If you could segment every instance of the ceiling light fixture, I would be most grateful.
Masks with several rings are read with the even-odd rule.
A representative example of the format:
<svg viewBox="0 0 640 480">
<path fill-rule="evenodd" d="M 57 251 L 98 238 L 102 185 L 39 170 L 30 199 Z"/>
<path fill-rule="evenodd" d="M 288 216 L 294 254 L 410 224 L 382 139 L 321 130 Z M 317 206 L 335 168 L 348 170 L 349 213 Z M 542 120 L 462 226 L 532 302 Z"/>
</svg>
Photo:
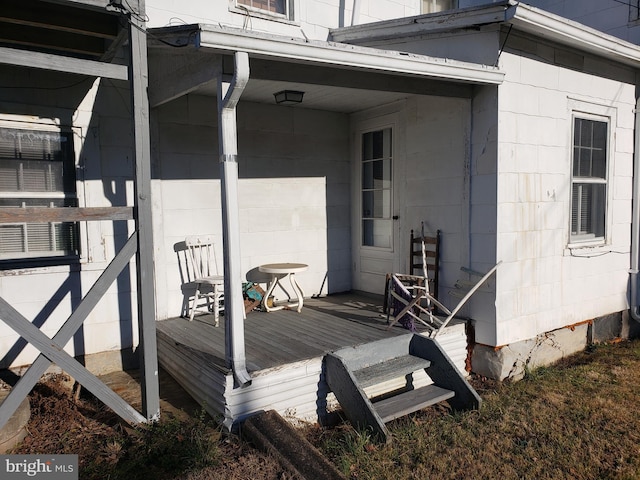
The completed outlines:
<svg viewBox="0 0 640 480">
<path fill-rule="evenodd" d="M 282 90 L 274 94 L 275 100 L 277 104 L 298 104 L 302 102 L 303 98 L 305 92 L 300 91 L 288 90 Z"/>
</svg>

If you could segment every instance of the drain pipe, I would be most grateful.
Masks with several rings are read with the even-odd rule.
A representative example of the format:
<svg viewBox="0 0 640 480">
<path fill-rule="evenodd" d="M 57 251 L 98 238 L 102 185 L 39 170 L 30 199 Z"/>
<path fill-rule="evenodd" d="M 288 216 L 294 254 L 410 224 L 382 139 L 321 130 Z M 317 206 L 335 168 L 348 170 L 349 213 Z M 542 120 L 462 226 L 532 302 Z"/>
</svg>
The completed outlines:
<svg viewBox="0 0 640 480">
<path fill-rule="evenodd" d="M 629 273 L 630 275 L 630 315 L 636 321 L 640 322 L 640 307 L 638 304 L 638 279 L 639 269 L 640 229 L 640 121 L 640 96 L 638 93 L 639 88 L 637 84 L 636 89 L 635 125 L 634 140 L 633 190 L 632 209 L 631 240 L 630 267 Z"/>
<path fill-rule="evenodd" d="M 353 8 L 352 15 L 351 26 L 357 25 L 359 21 L 360 7 L 360 0 L 354 0 L 353 3 Z"/>
<path fill-rule="evenodd" d="M 236 52 L 234 73 L 231 82 L 225 82 L 221 72 L 218 79 L 217 97 L 218 101 L 218 128 L 220 163 L 224 265 L 225 319 L 225 354 L 227 366 L 232 370 L 237 385 L 243 387 L 251 384 L 251 378 L 246 368 L 244 329 L 244 306 L 242 294 L 242 284 L 238 192 L 237 134 L 236 107 L 242 93 L 249 79 L 249 60 L 247 52 Z"/>
</svg>

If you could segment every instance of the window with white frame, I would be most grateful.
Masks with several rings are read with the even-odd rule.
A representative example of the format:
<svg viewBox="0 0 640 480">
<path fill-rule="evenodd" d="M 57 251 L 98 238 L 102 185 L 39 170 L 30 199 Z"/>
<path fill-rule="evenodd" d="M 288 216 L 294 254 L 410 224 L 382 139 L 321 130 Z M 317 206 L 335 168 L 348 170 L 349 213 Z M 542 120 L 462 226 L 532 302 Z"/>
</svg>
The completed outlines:
<svg viewBox="0 0 640 480">
<path fill-rule="evenodd" d="M 422 13 L 426 14 L 429 13 L 435 13 L 439 12 L 453 9 L 458 8 L 458 0 L 422 0 Z"/>
<path fill-rule="evenodd" d="M 17 122 L 0 122 L 0 206 L 7 208 L 77 206 L 74 157 L 72 145 L 72 133 L 53 128 L 47 125 L 24 124 Z M 47 257 L 76 256 L 78 252 L 78 231 L 77 224 L 72 222 L 52 222 L 48 223 L 0 223 L 0 260 L 3 264 L 7 261 Z"/>
<path fill-rule="evenodd" d="M 604 240 L 605 234 L 607 199 L 607 186 L 609 122 L 604 118 L 596 118 L 587 116 L 575 115 L 574 119 L 573 132 L 571 218 L 570 238 L 572 243 L 589 241 Z"/>
<path fill-rule="evenodd" d="M 237 5 L 259 11 L 266 12 L 269 14 L 281 16 L 288 18 L 290 17 L 289 6 L 290 0 L 236 0 Z"/>
</svg>

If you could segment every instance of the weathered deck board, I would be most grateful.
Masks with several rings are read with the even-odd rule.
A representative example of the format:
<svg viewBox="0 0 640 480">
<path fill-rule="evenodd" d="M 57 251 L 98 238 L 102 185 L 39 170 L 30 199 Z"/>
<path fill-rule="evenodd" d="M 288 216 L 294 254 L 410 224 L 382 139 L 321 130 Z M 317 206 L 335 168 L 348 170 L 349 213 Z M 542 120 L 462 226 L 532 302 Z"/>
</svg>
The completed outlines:
<svg viewBox="0 0 640 480">
<path fill-rule="evenodd" d="M 302 312 L 287 310 L 268 312 L 254 311 L 249 313 L 245 321 L 245 345 L 248 366 L 251 371 L 266 369 L 315 357 L 346 346 L 356 345 L 407 333 L 405 329 L 395 328 L 387 329 L 386 320 L 379 312 L 380 303 L 351 295 L 337 295 L 332 297 L 306 300 Z M 157 331 L 174 341 L 206 354 L 209 361 L 215 362 L 218 367 L 224 368 L 224 321 L 216 328 L 213 324 L 212 315 L 197 316 L 192 323 L 182 317 L 158 322 Z"/>
<path fill-rule="evenodd" d="M 253 413 L 274 409 L 283 415 L 316 422 L 337 406 L 335 397 L 329 390 L 323 376 L 323 359 L 326 353 L 375 342 L 400 335 L 410 335 L 409 331 L 399 326 L 388 328 L 385 317 L 381 314 L 382 300 L 351 294 L 344 294 L 306 300 L 302 312 L 287 310 L 268 312 L 254 311 L 249 313 L 245 321 L 245 344 L 246 364 L 253 383 L 240 388 L 235 385 L 233 376 L 225 364 L 224 320 L 215 328 L 212 315 L 196 316 L 192 323 L 182 317 L 157 322 L 158 354 L 159 362 L 193 398 L 229 428 Z M 448 328 L 451 332 L 439 338 L 449 346 L 448 352 L 456 355 L 458 368 L 464 369 L 466 354 L 466 335 L 462 324 Z M 399 387 L 392 381 L 382 383 L 373 394 L 381 394 Z M 423 379 L 414 379 L 417 387 L 429 381 L 425 374 Z"/>
</svg>

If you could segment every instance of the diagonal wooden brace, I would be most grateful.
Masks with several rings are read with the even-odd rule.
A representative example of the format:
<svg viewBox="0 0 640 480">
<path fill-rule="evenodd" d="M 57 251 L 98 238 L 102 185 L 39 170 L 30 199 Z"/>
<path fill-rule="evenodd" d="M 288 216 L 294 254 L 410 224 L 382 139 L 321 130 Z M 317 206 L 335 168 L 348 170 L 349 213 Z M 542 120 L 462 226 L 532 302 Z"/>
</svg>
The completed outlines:
<svg viewBox="0 0 640 480">
<path fill-rule="evenodd" d="M 43 334 L 47 344 L 60 345 L 65 345 L 82 325 L 83 322 L 121 272 L 129 263 L 137 248 L 137 233 L 134 233 L 91 288 L 76 309 L 70 316 L 54 337 L 50 339 Z M 53 360 L 46 357 L 46 352 L 39 348 L 41 353 L 11 390 L 9 394 L 0 405 L 0 429 L 3 427 L 42 376 Z M 139 422 L 145 420 L 129 405 L 121 405 L 124 401 L 96 378 L 90 379 L 94 383 L 99 382 L 98 388 L 111 392 L 117 399 L 113 400 L 115 404 L 107 403 L 100 395 L 96 395 L 118 414 L 124 413 L 123 417 L 129 421 Z M 21 324 L 26 322 L 39 332 L 37 328 L 0 298 L 0 317 L 13 327 L 14 323 Z M 75 377 L 78 381 L 95 394 L 89 385 L 82 381 L 84 374 L 79 377 Z M 107 400 L 112 401 L 112 396 L 105 392 Z M 21 334 L 27 340 L 31 343 L 30 338 Z M 76 362 L 73 358 L 67 355 L 71 361 Z M 56 361 L 62 368 L 64 366 Z"/>
</svg>

